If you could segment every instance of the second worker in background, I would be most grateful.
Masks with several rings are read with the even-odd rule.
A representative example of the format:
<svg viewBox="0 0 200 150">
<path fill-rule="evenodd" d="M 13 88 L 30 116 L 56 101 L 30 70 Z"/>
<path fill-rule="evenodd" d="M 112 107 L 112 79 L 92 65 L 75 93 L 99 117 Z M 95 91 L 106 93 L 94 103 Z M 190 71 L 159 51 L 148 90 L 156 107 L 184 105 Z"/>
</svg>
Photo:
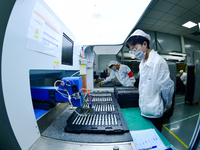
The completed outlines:
<svg viewBox="0 0 200 150">
<path fill-rule="evenodd" d="M 105 79 L 105 80 L 100 82 L 99 84 L 98 82 L 98 86 L 106 83 L 110 81 L 116 77 L 121 84 L 121 85 L 126 87 L 130 86 L 134 86 L 135 80 L 133 73 L 132 73 L 130 68 L 128 66 L 121 64 L 120 64 L 115 61 L 110 61 L 109 66 L 110 69 L 112 69 L 111 73 L 110 71 L 110 76 Z"/>
</svg>

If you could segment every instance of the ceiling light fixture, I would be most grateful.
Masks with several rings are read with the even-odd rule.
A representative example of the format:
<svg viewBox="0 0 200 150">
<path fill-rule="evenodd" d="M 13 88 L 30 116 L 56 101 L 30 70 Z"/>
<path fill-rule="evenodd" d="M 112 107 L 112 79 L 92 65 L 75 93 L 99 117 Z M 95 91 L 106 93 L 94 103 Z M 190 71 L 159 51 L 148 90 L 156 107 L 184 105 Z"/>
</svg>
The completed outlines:
<svg viewBox="0 0 200 150">
<path fill-rule="evenodd" d="M 132 55 L 131 59 L 135 59 L 137 57 L 133 56 Z"/>
<path fill-rule="evenodd" d="M 183 26 L 189 28 L 191 28 L 197 25 L 197 24 L 191 21 L 189 21 L 182 25 Z"/>
<path fill-rule="evenodd" d="M 169 54 L 174 55 L 183 56 L 187 56 L 187 54 L 174 52 L 169 52 Z"/>
</svg>

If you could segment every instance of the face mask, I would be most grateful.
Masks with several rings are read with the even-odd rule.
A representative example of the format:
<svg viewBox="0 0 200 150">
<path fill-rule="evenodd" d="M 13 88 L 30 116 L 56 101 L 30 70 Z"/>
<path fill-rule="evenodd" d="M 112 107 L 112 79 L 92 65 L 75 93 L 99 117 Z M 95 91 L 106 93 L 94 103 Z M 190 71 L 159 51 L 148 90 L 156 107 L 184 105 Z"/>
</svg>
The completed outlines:
<svg viewBox="0 0 200 150">
<path fill-rule="evenodd" d="M 138 59 L 144 59 L 146 54 L 146 49 L 144 54 L 141 48 L 139 51 L 135 53 L 135 57 Z"/>
<path fill-rule="evenodd" d="M 117 71 L 117 70 L 114 66 L 113 69 L 112 67 L 113 71 Z"/>
</svg>

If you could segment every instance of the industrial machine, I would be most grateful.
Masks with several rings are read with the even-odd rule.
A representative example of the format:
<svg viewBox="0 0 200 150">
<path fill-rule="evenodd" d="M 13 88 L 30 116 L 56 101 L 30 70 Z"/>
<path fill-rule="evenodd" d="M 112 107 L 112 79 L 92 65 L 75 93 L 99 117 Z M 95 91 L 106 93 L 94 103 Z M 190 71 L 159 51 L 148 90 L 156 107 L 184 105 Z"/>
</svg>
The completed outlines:
<svg viewBox="0 0 200 150">
<path fill-rule="evenodd" d="M 71 107 L 75 110 L 76 107 L 80 107 L 84 113 L 84 110 L 87 110 L 85 111 L 86 113 L 90 112 L 91 114 L 92 110 L 92 102 L 90 93 L 91 92 L 84 88 L 83 89 L 82 82 L 82 77 L 66 77 L 61 80 L 57 80 L 54 84 L 54 86 L 32 86 L 31 88 L 31 92 L 34 109 L 40 109 L 49 110 L 57 105 L 58 102 L 68 102 L 73 106 Z M 55 85 L 58 83 L 60 83 L 58 87 Z"/>
<path fill-rule="evenodd" d="M 55 107 L 58 102 L 69 102 L 74 110 L 74 111 L 67 120 L 67 124 L 65 128 L 65 132 L 82 132 L 88 133 L 92 132 L 101 133 L 123 133 L 129 131 L 121 112 L 120 113 L 120 108 L 115 97 L 112 93 L 107 93 L 95 94 L 97 93 L 90 94 L 90 91 L 82 87 L 82 77 L 66 77 L 61 80 L 57 80 L 52 87 L 46 86 L 41 87 L 35 86 L 31 87 L 31 92 L 33 103 L 34 109 L 42 109 L 49 110 L 54 107 Z M 92 96 L 93 95 L 94 102 L 92 106 Z M 59 83 L 58 88 L 55 84 Z"/>
</svg>

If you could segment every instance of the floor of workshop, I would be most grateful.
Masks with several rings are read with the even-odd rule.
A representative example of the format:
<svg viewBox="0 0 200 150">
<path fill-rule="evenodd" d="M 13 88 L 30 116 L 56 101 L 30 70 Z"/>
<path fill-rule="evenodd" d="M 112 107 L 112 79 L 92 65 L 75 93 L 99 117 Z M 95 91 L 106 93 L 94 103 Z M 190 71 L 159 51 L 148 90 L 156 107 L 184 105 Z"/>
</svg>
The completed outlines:
<svg viewBox="0 0 200 150">
<path fill-rule="evenodd" d="M 193 135 L 194 129 L 195 129 L 199 114 L 200 108 L 200 104 L 192 105 L 185 103 L 185 96 L 180 94 L 176 94 L 175 99 L 175 107 L 174 112 L 172 117 L 170 117 L 169 121 L 166 120 L 163 125 L 162 132 L 161 132 L 170 143 L 178 150 L 187 150 L 188 147 L 191 139 Z"/>
</svg>

